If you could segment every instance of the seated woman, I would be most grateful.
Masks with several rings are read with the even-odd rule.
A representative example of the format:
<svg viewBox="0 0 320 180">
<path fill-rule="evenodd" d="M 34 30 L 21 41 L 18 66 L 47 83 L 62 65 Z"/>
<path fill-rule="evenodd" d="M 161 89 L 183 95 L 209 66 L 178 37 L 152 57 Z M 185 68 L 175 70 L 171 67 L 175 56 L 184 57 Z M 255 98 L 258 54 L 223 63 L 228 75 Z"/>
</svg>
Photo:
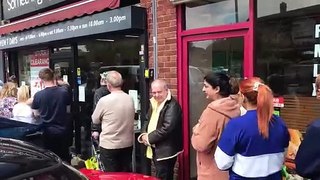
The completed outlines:
<svg viewBox="0 0 320 180">
<path fill-rule="evenodd" d="M 11 82 L 6 82 L 8 83 L 5 83 L 0 93 L 0 116 L 3 117 L 8 118 L 12 118 L 13 116 L 12 112 L 13 108 L 13 107 L 17 102 L 17 97 L 16 99 L 17 93 L 17 88 L 16 84 Z"/>
<path fill-rule="evenodd" d="M 25 85 L 22 85 L 18 90 L 17 98 L 18 100 L 18 104 L 14 105 L 13 110 L 13 119 L 19 121 L 29 123 L 35 123 L 35 121 L 31 107 L 27 103 L 28 99 L 30 98 L 29 87 Z"/>
</svg>

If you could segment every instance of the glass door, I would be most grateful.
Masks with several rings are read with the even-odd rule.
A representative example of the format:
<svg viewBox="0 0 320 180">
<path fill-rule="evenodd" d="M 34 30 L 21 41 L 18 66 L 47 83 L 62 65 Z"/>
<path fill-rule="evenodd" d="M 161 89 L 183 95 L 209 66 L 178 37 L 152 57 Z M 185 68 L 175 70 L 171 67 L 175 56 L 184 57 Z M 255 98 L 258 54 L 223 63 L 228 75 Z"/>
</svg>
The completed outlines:
<svg viewBox="0 0 320 180">
<path fill-rule="evenodd" d="M 188 132 L 188 139 L 185 139 L 185 153 L 187 153 L 190 161 L 182 163 L 190 169 L 190 179 L 196 179 L 197 175 L 196 152 L 191 145 L 190 141 L 192 134 L 192 129 L 199 119 L 203 111 L 210 102 L 206 98 L 202 91 L 203 85 L 203 79 L 206 74 L 210 72 L 223 72 L 235 78 L 243 78 L 247 72 L 246 67 L 252 67 L 245 61 L 247 53 L 245 53 L 247 36 L 246 31 L 238 31 L 240 32 L 224 33 L 219 33 L 212 35 L 202 35 L 183 38 L 183 53 L 184 71 L 186 78 L 182 84 L 184 90 L 183 99 L 188 99 L 183 102 L 185 119 L 188 123 L 188 126 L 184 125 L 184 132 Z"/>
</svg>

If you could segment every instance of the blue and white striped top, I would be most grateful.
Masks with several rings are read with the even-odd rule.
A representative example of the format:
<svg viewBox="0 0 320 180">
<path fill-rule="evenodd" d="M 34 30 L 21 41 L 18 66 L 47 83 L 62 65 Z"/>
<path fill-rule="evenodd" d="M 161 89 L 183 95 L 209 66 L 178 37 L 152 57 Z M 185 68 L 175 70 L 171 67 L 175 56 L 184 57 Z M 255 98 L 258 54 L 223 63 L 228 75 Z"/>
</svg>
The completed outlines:
<svg viewBox="0 0 320 180">
<path fill-rule="evenodd" d="M 261 180 L 265 179 L 272 180 L 277 180 L 281 179 L 281 170 L 284 160 L 284 151 L 289 142 L 289 134 L 286 126 L 282 119 L 278 116 L 273 116 L 273 120 L 270 122 L 269 131 L 269 139 L 264 139 L 260 134 L 258 129 L 257 114 L 257 110 L 250 110 L 244 115 L 230 120 L 222 134 L 215 153 L 215 160 L 219 169 L 224 170 L 229 170 L 230 180 L 253 179 L 257 179 Z"/>
</svg>

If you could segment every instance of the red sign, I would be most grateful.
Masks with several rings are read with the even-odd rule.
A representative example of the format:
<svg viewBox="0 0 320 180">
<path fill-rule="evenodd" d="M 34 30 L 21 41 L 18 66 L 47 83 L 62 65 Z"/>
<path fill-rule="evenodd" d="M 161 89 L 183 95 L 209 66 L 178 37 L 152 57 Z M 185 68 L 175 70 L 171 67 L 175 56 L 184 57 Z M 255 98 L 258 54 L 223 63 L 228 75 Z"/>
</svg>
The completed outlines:
<svg viewBox="0 0 320 180">
<path fill-rule="evenodd" d="M 279 107 L 283 108 L 284 106 L 284 98 L 282 97 L 274 97 L 273 99 L 273 103 L 274 107 Z"/>
<path fill-rule="evenodd" d="M 41 51 L 36 51 L 35 53 L 31 55 L 30 66 L 33 67 L 45 67 L 49 66 L 49 54 L 48 50 L 39 50 Z"/>
</svg>

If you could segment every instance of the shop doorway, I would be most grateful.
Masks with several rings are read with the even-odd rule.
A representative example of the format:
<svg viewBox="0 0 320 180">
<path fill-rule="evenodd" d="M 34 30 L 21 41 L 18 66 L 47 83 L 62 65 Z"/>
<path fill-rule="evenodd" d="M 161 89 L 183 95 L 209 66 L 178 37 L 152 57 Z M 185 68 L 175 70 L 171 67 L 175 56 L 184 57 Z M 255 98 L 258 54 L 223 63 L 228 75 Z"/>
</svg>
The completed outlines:
<svg viewBox="0 0 320 180">
<path fill-rule="evenodd" d="M 201 114 L 205 108 L 210 102 L 206 98 L 202 91 L 203 85 L 203 79 L 206 74 L 210 72 L 223 72 L 231 76 L 239 79 L 245 77 L 248 72 L 246 68 L 249 62 L 246 61 L 247 57 L 246 49 L 248 38 L 247 31 L 240 31 L 224 33 L 216 33 L 208 35 L 199 35 L 184 37 L 182 44 L 184 76 L 186 77 L 182 84 L 184 91 L 183 95 L 185 100 L 184 105 L 184 113 L 188 126 L 184 126 L 184 131 L 188 132 L 188 136 L 185 140 L 185 153 L 187 153 L 189 161 L 184 161 L 184 166 L 190 168 L 190 179 L 196 179 L 197 175 L 196 152 L 190 143 L 190 141 L 192 134 L 192 129 L 198 121 Z"/>
<path fill-rule="evenodd" d="M 65 47 L 59 48 L 53 48 L 51 53 L 50 54 L 50 68 L 54 71 L 55 75 L 63 81 L 63 82 L 68 84 L 67 88 L 70 94 L 72 102 L 71 101 L 71 105 L 67 110 L 68 114 L 68 118 L 70 118 L 73 122 L 73 128 L 72 126 L 73 131 L 74 145 L 75 149 L 75 153 L 80 154 L 81 152 L 81 122 L 80 122 L 78 117 L 79 111 L 79 103 L 77 98 L 78 94 L 78 89 L 77 84 L 75 81 L 76 74 L 75 69 L 75 59 L 73 54 L 74 54 L 72 49 L 70 45 Z"/>
</svg>

